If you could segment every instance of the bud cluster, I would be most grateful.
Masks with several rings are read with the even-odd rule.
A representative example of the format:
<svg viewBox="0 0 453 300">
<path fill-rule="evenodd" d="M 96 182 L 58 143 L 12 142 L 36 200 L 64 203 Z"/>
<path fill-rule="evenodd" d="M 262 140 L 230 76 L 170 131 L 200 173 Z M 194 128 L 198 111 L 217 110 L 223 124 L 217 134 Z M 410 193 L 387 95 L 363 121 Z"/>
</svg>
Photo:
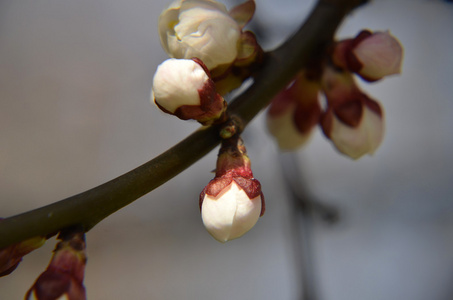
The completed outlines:
<svg viewBox="0 0 453 300">
<path fill-rule="evenodd" d="M 253 178 L 249 159 L 242 141 L 239 136 L 241 129 L 241 121 L 226 115 L 227 104 L 223 96 L 241 85 L 262 61 L 264 53 L 252 32 L 243 30 L 253 17 L 255 10 L 255 0 L 247 0 L 228 11 L 224 5 L 214 0 L 178 0 L 162 13 L 159 19 L 159 33 L 162 46 L 170 57 L 158 67 L 154 76 L 151 94 L 151 100 L 164 112 L 175 116 L 183 120 L 193 119 L 204 125 L 222 124 L 218 135 L 223 139 L 218 158 L 215 178 L 209 182 L 200 195 L 199 204 L 203 223 L 210 234 L 217 240 L 223 243 L 241 236 L 251 229 L 264 212 L 264 198 L 259 181 Z"/>
<path fill-rule="evenodd" d="M 254 0 L 249 0 L 235 7 L 228 11 L 224 5 L 214 0 L 179 0 L 174 3 L 160 15 L 158 24 L 161 43 L 164 49 L 171 58 L 163 62 L 157 69 L 153 79 L 151 99 L 163 112 L 174 115 L 183 120 L 194 119 L 204 125 L 225 122 L 226 103 L 222 96 L 241 85 L 246 78 L 250 77 L 254 67 L 262 61 L 263 51 L 257 42 L 254 34 L 249 31 L 243 31 L 244 26 L 250 21 L 255 11 L 255 4 Z"/>
<path fill-rule="evenodd" d="M 331 140 L 337 150 L 353 159 L 357 159 L 366 154 L 373 154 L 382 141 L 384 129 L 383 112 L 379 103 L 372 99 L 361 90 L 356 83 L 352 72 L 356 74 L 366 81 L 374 81 L 379 80 L 386 76 L 400 73 L 403 53 L 402 47 L 396 39 L 387 32 L 378 32 L 362 31 L 354 38 L 337 42 L 333 45 L 331 55 L 328 62 L 323 62 L 320 67 L 308 70 L 302 71 L 286 89 L 281 92 L 273 99 L 267 114 L 267 123 L 269 131 L 275 138 L 281 150 L 293 150 L 306 143 L 316 125 L 319 124 L 326 137 Z M 319 98 L 320 94 L 324 94 L 326 102 L 322 111 Z"/>
</svg>

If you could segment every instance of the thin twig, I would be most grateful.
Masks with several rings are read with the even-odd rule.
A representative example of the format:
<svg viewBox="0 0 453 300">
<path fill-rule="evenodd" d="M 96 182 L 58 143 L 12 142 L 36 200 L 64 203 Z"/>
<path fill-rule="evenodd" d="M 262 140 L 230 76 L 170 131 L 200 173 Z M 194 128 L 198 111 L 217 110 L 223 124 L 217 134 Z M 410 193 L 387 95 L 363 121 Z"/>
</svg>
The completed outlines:
<svg viewBox="0 0 453 300">
<path fill-rule="evenodd" d="M 208 127 L 197 131 L 173 147 L 147 163 L 115 179 L 85 192 L 37 209 L 4 219 L 0 223 L 0 248 L 36 236 L 51 236 L 65 228 L 73 226 L 80 226 L 87 231 L 108 216 L 166 182 L 187 168 L 212 150 L 220 141 L 218 133 L 219 127 Z M 316 5 L 307 20 L 297 33 L 284 44 L 272 52 L 267 53 L 265 61 L 260 69 L 254 76 L 254 84 L 230 104 L 228 113 L 242 119 L 245 127 L 295 75 L 300 69 L 308 64 L 313 57 L 324 52 L 326 45 L 331 42 L 335 31 L 343 18 L 349 11 L 363 3 L 363 0 L 320 0 Z"/>
<path fill-rule="evenodd" d="M 295 258 L 295 264 L 301 291 L 299 291 L 301 300 L 315 300 L 319 299 L 317 287 L 317 276 L 315 271 L 313 249 L 313 242 L 312 238 L 314 222 L 316 217 L 321 217 L 322 220 L 330 223 L 338 218 L 338 214 L 336 209 L 313 199 L 304 183 L 306 182 L 300 169 L 300 165 L 293 152 L 279 155 L 279 160 L 281 166 L 287 194 L 290 200 L 290 204 L 291 237 Z"/>
</svg>

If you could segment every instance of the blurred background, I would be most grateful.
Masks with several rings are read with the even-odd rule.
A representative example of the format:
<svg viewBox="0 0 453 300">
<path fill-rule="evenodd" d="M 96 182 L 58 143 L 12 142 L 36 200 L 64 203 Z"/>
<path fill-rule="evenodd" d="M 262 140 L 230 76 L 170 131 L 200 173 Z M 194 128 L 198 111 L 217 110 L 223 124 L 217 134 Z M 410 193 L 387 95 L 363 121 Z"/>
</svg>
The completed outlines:
<svg viewBox="0 0 453 300">
<path fill-rule="evenodd" d="M 354 37 L 361 29 L 390 30 L 405 47 L 403 74 L 373 84 L 359 83 L 372 97 L 381 101 L 386 113 L 386 137 L 376 154 L 354 161 L 338 154 L 318 129 L 309 145 L 293 155 L 302 174 L 296 179 L 313 198 L 338 209 L 340 219 L 332 225 L 313 217 L 309 229 L 294 221 L 293 207 L 282 175 L 281 160 L 287 160 L 288 154 L 282 157 L 264 127 L 264 113 L 255 118 L 243 135 L 256 179 L 261 180 L 268 210 L 254 228 L 242 238 L 223 244 L 214 240 L 203 227 L 198 208 L 198 194 L 211 178 L 217 153 L 214 151 L 171 181 L 106 219 L 87 234 L 88 258 L 85 282 L 89 299 L 300 299 L 304 280 L 300 275 L 302 267 L 309 267 L 317 298 L 326 300 L 453 299 L 453 62 L 453 4 L 438 0 L 376 0 L 357 11 L 344 22 L 337 38 Z M 164 0 L 78 0 L 0 0 L 0 216 L 7 217 L 48 204 L 94 187 L 126 172 L 153 158 L 199 127 L 195 122 L 183 122 L 162 113 L 148 101 L 154 69 L 167 57 L 161 48 L 157 32 L 157 20 L 160 13 L 169 3 Z M 252 25 L 266 49 L 272 49 L 293 33 L 308 13 L 314 1 L 278 0 L 258 0 L 256 16 Z M 25 257 L 16 271 L 0 280 L 0 299 L 22 299 L 26 291 L 48 264 L 55 241 L 53 237 L 45 246 Z M 309 234 L 308 248 L 298 247 L 301 233 Z M 301 267 L 301 252 L 309 248 L 311 255 Z M 240 1 L 224 2 L 229 8 Z"/>
</svg>

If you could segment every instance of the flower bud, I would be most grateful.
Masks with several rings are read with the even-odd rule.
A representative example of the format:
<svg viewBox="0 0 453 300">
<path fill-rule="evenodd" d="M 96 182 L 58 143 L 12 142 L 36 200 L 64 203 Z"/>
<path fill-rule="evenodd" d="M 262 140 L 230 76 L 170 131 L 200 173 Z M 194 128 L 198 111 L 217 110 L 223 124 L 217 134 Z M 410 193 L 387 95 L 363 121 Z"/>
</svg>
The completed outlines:
<svg viewBox="0 0 453 300">
<path fill-rule="evenodd" d="M 15 270 L 21 261 L 23 256 L 40 247 L 45 243 L 46 239 L 42 237 L 35 237 L 19 243 L 0 249 L 0 277 L 5 276 L 9 274 Z"/>
<path fill-rule="evenodd" d="M 341 41 L 335 46 L 332 58 L 335 64 L 350 71 L 355 72 L 367 81 L 375 81 L 381 79 L 382 77 L 394 74 L 400 74 L 403 54 L 403 49 L 398 40 L 387 31 L 371 33 L 370 31 L 364 30 L 358 34 L 355 38 Z"/>
<path fill-rule="evenodd" d="M 328 103 L 328 107 L 321 119 L 321 126 L 325 135 L 331 140 L 336 148 L 342 153 L 354 159 L 357 159 L 366 154 L 373 154 L 380 144 L 383 138 L 384 129 L 383 114 L 382 110 L 378 102 L 374 101 L 361 91 L 355 84 L 351 74 L 344 72 L 339 73 L 329 69 L 325 72 L 324 81 L 324 90 Z"/>
<path fill-rule="evenodd" d="M 192 60 L 182 59 L 167 59 L 158 67 L 153 79 L 153 84 L 151 98 L 162 111 L 174 115 L 183 120 L 194 119 L 205 125 L 209 125 L 218 119 L 223 117 L 226 109 L 226 102 L 216 91 L 214 82 L 211 79 L 208 71 L 200 60 L 196 59 Z"/>
<path fill-rule="evenodd" d="M 241 25 L 234 19 L 229 14 L 225 6 L 217 1 L 211 0 L 182 0 L 174 2 L 167 10 L 163 11 L 159 18 L 158 26 L 161 42 L 164 49 L 170 57 L 188 59 L 196 57 L 202 60 L 209 70 L 223 64 L 229 64 L 236 58 L 238 51 L 238 43 L 241 33 Z"/>
<path fill-rule="evenodd" d="M 25 297 L 26 300 L 36 299 L 37 300 L 54 300 L 58 299 L 79 300 L 86 300 L 86 295 L 83 283 L 84 271 L 86 262 L 85 245 L 85 238 L 83 233 L 77 232 L 60 234 L 59 239 L 63 240 L 57 244 L 50 263 L 46 270 L 41 274 L 27 293 Z"/>
<path fill-rule="evenodd" d="M 229 139 L 223 141 L 219 153 L 217 162 L 216 175 L 203 190 L 200 196 L 199 202 L 203 223 L 208 232 L 217 240 L 223 243 L 230 240 L 238 238 L 243 235 L 252 228 L 264 213 L 265 209 L 264 198 L 259 181 L 253 178 L 253 174 L 250 167 L 250 161 L 241 140 L 237 135 Z"/>
<path fill-rule="evenodd" d="M 321 110 L 318 99 L 318 95 L 320 87 L 318 83 L 307 78 L 305 73 L 300 73 L 288 88 L 278 94 L 272 101 L 267 114 L 267 128 L 277 141 L 278 145 L 281 150 L 294 150 L 304 144 L 308 141 L 315 126 L 319 121 Z"/>
</svg>

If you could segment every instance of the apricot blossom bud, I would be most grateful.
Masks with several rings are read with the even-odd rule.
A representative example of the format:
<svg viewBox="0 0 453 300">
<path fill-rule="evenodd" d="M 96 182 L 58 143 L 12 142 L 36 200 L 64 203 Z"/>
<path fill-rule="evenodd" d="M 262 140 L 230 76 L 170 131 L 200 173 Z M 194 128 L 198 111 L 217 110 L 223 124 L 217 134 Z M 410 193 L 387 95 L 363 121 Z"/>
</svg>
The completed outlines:
<svg viewBox="0 0 453 300">
<path fill-rule="evenodd" d="M 161 43 L 164 49 L 170 57 L 189 59 L 195 57 L 199 58 L 204 62 L 208 69 L 212 69 L 223 64 L 229 64 L 236 58 L 238 51 L 238 43 L 241 33 L 241 26 L 229 13 L 224 5 L 214 0 L 180 0 L 175 2 L 167 9 L 163 11 L 159 18 L 158 26 Z"/>
<path fill-rule="evenodd" d="M 364 79 L 368 81 L 375 81 L 380 79 L 385 76 L 401 73 L 401 69 L 403 53 L 403 49 L 398 40 L 387 31 L 373 33 L 364 29 L 355 38 L 341 41 L 335 46 L 332 58 L 334 63 L 340 67 L 356 73 Z"/>
<path fill-rule="evenodd" d="M 380 144 L 383 138 L 384 130 L 383 113 L 379 103 L 371 99 L 356 86 L 353 80 L 352 75 L 346 72 L 337 72 L 327 68 L 324 78 L 324 90 L 328 104 L 327 110 L 323 115 L 321 119 L 321 126 L 325 135 L 331 140 L 338 151 L 354 159 L 357 159 L 366 154 L 373 154 Z"/>
<path fill-rule="evenodd" d="M 26 300 L 52 300 L 56 299 L 79 300 L 86 300 L 86 296 L 85 289 L 83 285 L 84 271 L 86 262 L 85 243 L 85 238 L 83 233 L 79 232 L 72 232 L 70 233 L 60 234 L 59 239 L 62 239 L 57 245 L 50 263 L 46 270 L 41 274 L 27 293 L 25 297 Z"/>
<path fill-rule="evenodd" d="M 264 213 L 265 209 L 264 198 L 259 181 L 254 178 L 250 166 L 250 161 L 241 140 L 237 135 L 227 140 L 224 140 L 220 149 L 217 164 L 216 175 L 203 190 L 200 195 L 199 202 L 203 223 L 208 232 L 217 240 L 223 243 L 227 241 L 241 237 L 255 225 L 258 220 Z"/>
<path fill-rule="evenodd" d="M 318 83 L 307 78 L 305 73 L 300 73 L 288 88 L 279 93 L 272 101 L 269 109 L 267 113 L 267 127 L 269 131 L 277 141 L 278 145 L 281 150 L 294 150 L 306 143 L 309 139 L 313 131 L 313 128 L 318 124 L 321 113 L 321 108 L 318 99 L 318 95 L 320 87 Z"/>
<path fill-rule="evenodd" d="M 194 119 L 205 125 L 209 125 L 223 116 L 226 109 L 226 101 L 216 91 L 214 82 L 210 78 L 209 72 L 201 61 L 197 59 L 168 59 L 158 66 L 158 67 L 153 79 L 153 84 L 151 98 L 160 109 L 166 113 L 174 115 L 183 120 Z"/>
</svg>

